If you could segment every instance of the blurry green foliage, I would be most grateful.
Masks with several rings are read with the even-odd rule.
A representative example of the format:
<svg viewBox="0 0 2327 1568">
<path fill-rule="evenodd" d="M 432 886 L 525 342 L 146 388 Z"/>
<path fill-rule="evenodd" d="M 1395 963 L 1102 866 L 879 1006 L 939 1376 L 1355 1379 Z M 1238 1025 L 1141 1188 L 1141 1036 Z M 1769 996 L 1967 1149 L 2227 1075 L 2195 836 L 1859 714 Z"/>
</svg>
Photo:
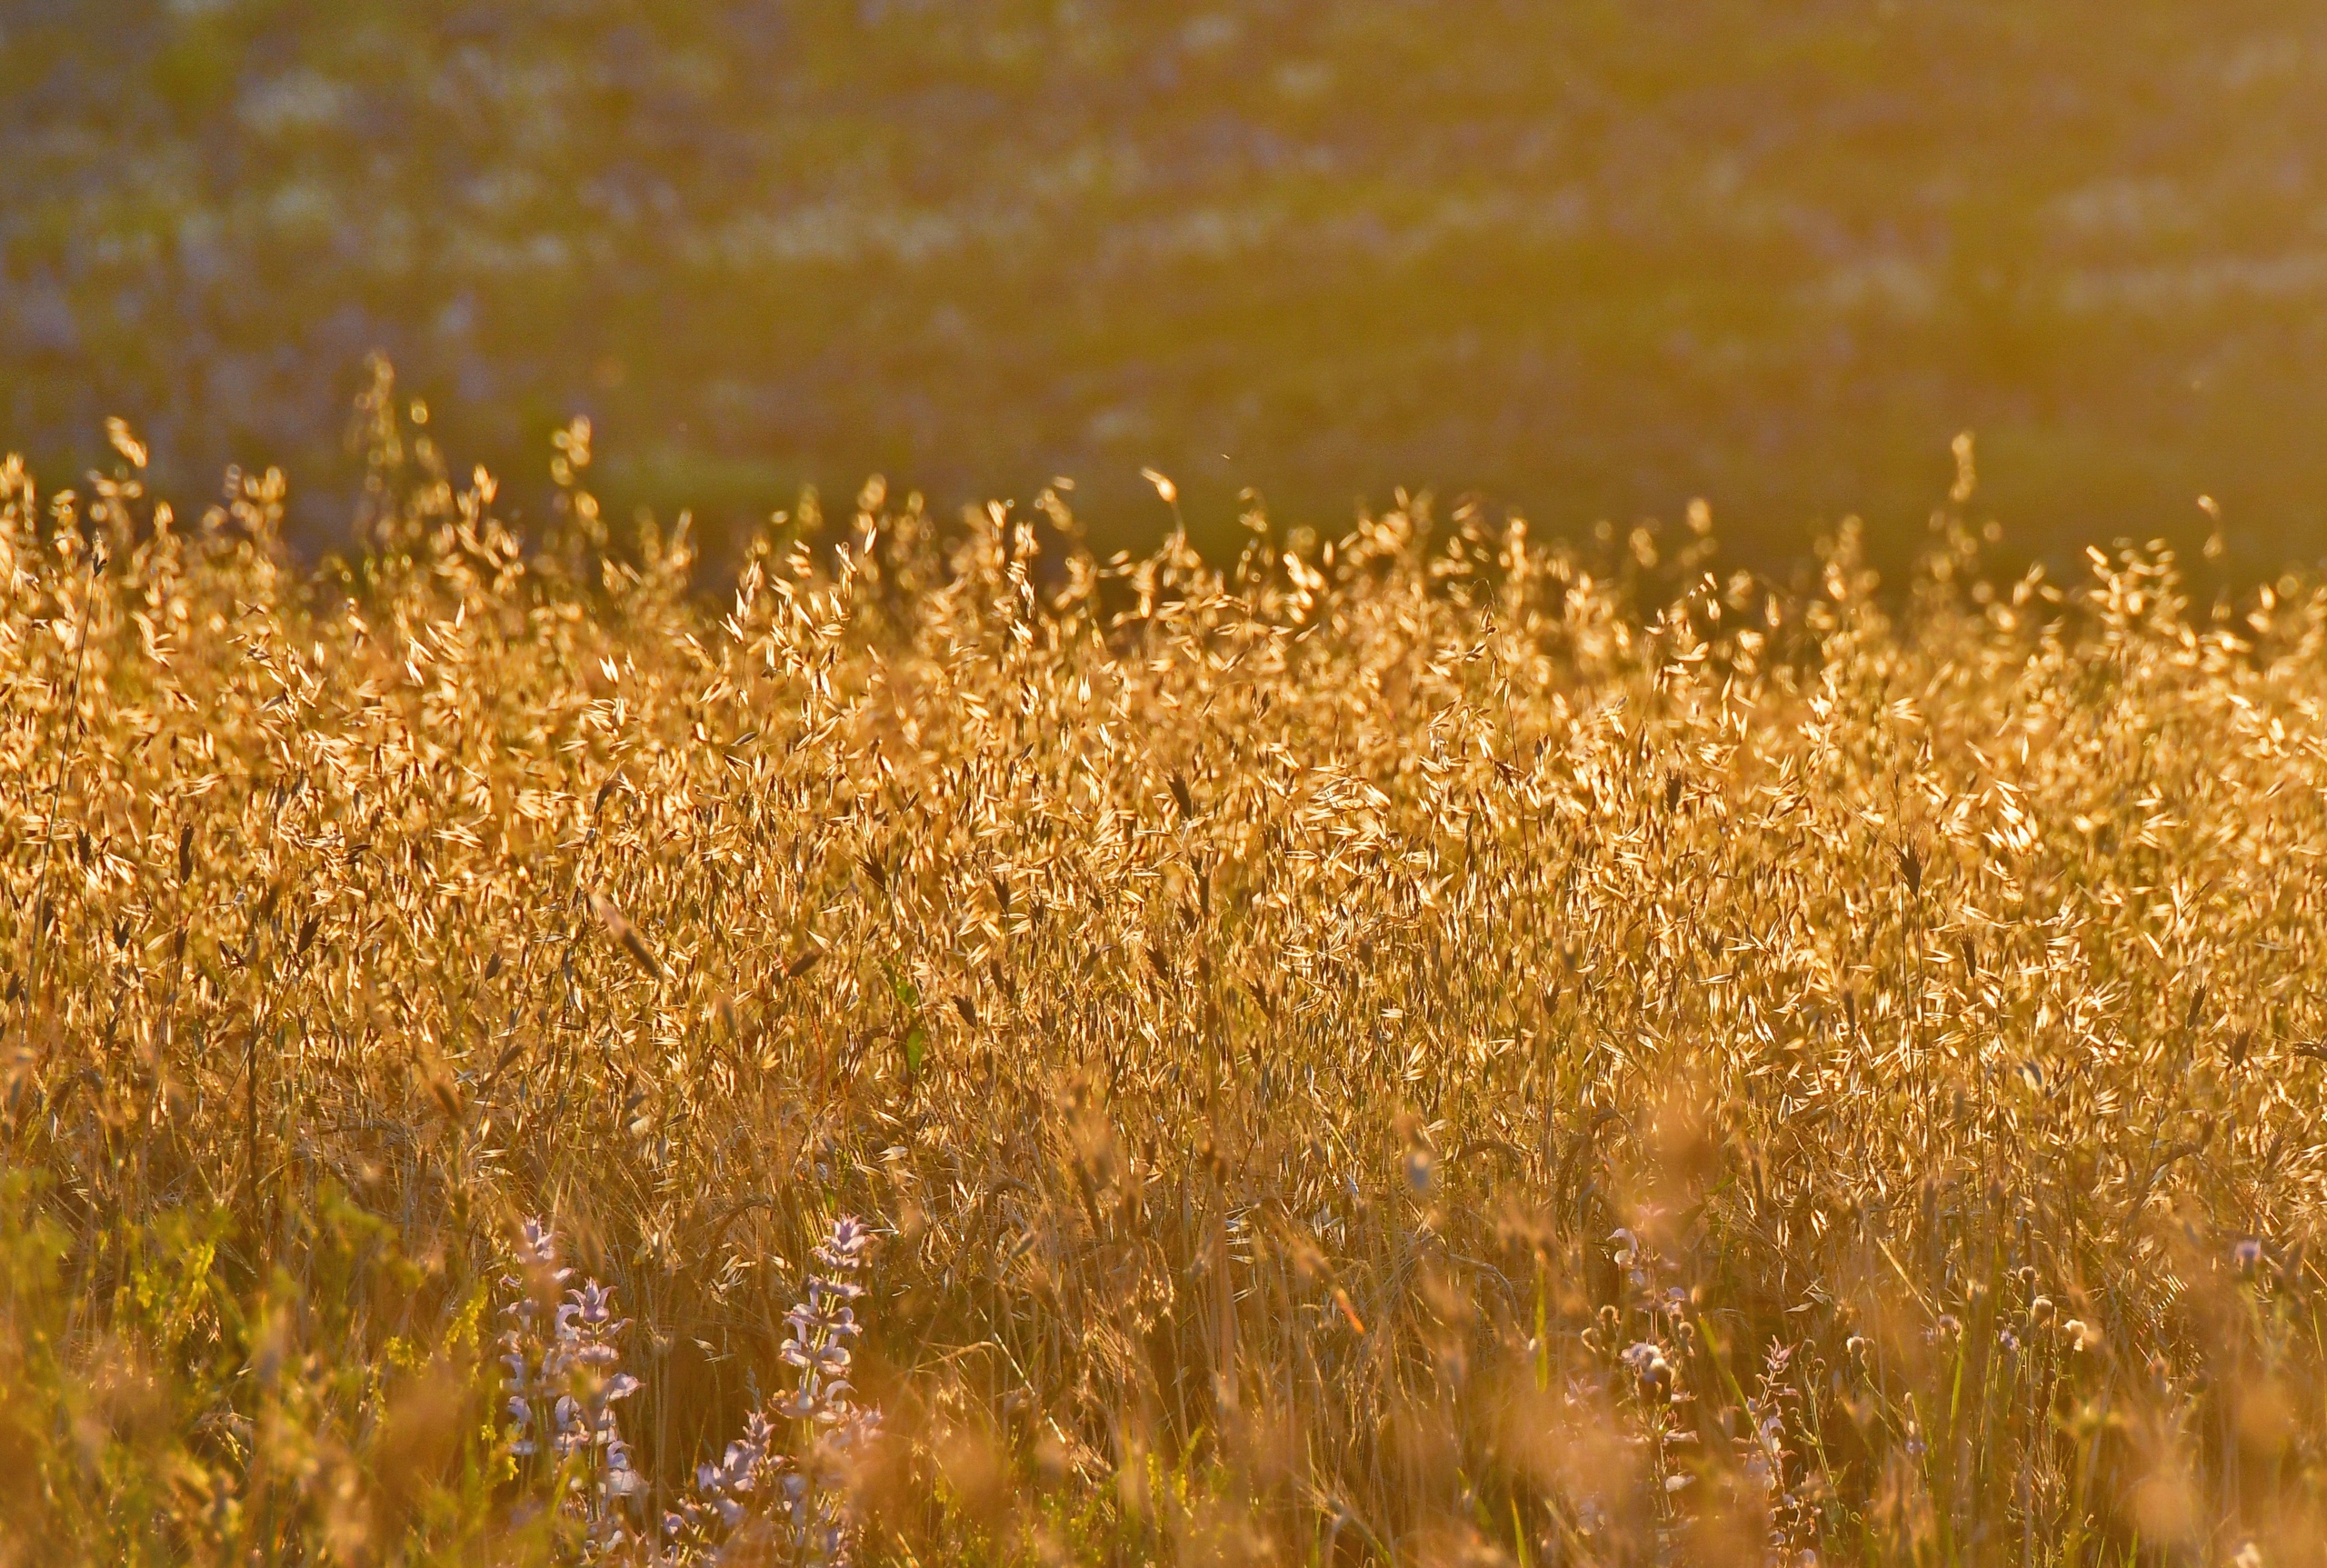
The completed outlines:
<svg viewBox="0 0 2327 1568">
<path fill-rule="evenodd" d="M 546 431 L 574 411 L 597 418 L 622 502 L 699 507 L 710 530 L 878 468 L 951 503 L 1076 475 L 1086 512 L 1125 543 L 1164 525 L 1140 465 L 1173 473 L 1202 527 L 1223 535 L 1246 484 L 1293 519 L 1337 527 L 1353 499 L 1401 484 L 1480 492 L 1569 534 L 1713 498 L 1733 549 L 1789 551 L 1816 519 L 1864 511 L 1880 554 L 1920 534 L 1958 427 L 1982 432 L 1985 493 L 2025 544 L 2197 529 L 2199 490 L 2225 503 L 2234 548 L 2268 561 L 2327 543 L 2326 11 L 2251 1 L 1992 4 L 1952 0 L 1626 5 L 1609 0 L 1227 0 L 1204 7 L 1100 0 L 290 5 L 286 0 L 17 0 L 0 27 L 0 439 L 54 464 L 95 454 L 105 414 L 125 413 L 151 436 L 170 483 L 207 485 L 224 462 L 284 462 L 310 539 L 344 528 L 355 473 L 340 430 L 365 351 L 384 346 L 435 406 L 450 448 L 536 486 Z"/>
<path fill-rule="evenodd" d="M 215 1564 L 287 1562 L 477 1562 L 489 1533 L 508 1563 L 541 1561 L 546 1526 L 512 1530 L 490 1504 L 506 1479 L 478 1283 L 450 1289 L 442 1258 L 408 1255 L 389 1226 L 334 1190 L 290 1215 L 288 1263 L 265 1270 L 237 1251 L 233 1216 L 221 1208 L 168 1208 L 93 1230 L 74 1198 L 16 1167 L 0 1177 L 0 1564 Z"/>
</svg>

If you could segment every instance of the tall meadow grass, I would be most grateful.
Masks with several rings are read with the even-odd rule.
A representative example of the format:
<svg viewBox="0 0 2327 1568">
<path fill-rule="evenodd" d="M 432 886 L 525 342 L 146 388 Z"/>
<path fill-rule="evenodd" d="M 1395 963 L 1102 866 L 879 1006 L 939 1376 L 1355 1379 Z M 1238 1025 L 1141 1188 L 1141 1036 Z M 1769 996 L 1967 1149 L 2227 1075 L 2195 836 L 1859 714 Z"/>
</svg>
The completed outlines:
<svg viewBox="0 0 2327 1568">
<path fill-rule="evenodd" d="M 850 515 L 779 515 L 715 604 L 702 600 L 686 531 L 601 514 L 582 424 L 559 437 L 556 514 L 521 536 L 483 473 L 458 478 L 384 375 L 367 399 L 365 548 L 312 569 L 283 551 L 279 477 L 237 473 L 221 504 L 183 518 L 145 492 L 136 439 L 75 492 L 0 477 L 0 1563 L 724 1561 L 1469 1563 L 2317 1563 L 2327 1560 L 2327 1348 L 2321 1340 L 2327 596 L 2309 579 L 2200 593 L 2162 549 L 2098 553 L 2080 578 L 1990 574 L 1967 470 L 1913 582 L 1879 592 L 1845 527 L 1796 580 L 1723 568 L 1707 512 L 1603 559 L 1416 499 L 1323 543 L 1253 515 L 1240 559 L 1094 557 L 1063 490 L 945 522 L 873 482 Z M 572 1418 L 615 1435 L 545 1447 L 555 1396 L 587 1373 Z M 762 1525 L 786 1485 L 830 1496 L 794 1531 Z"/>
</svg>

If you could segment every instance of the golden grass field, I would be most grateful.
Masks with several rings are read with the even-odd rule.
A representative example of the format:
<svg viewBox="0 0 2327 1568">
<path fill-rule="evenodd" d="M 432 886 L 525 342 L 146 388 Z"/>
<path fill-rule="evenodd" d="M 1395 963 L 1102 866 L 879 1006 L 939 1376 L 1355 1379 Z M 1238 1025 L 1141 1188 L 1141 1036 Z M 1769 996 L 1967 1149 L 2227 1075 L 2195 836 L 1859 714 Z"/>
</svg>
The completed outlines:
<svg viewBox="0 0 2327 1568">
<path fill-rule="evenodd" d="M 599 516 L 581 426 L 560 438 L 559 513 L 520 540 L 381 383 L 371 397 L 369 547 L 359 561 L 297 569 L 279 547 L 280 483 L 242 474 L 225 505 L 175 518 L 142 487 L 137 443 L 75 494 L 0 475 L 0 1563 L 557 1562 L 711 1553 L 711 1533 L 646 1546 L 747 1415 L 792 1386 L 784 1315 L 836 1217 L 873 1223 L 854 1383 L 884 1427 L 834 1470 L 863 1561 L 1512 1563 L 2318 1563 L 2327 1560 L 2327 1371 L 2322 1265 L 2327 594 L 2307 579 L 2198 591 L 2162 550 L 2096 554 L 2088 577 L 1986 576 L 1969 461 L 1916 580 L 1875 589 L 1845 528 L 1817 574 L 1775 583 L 1719 564 L 1709 514 L 1603 561 L 1415 500 L 1324 544 L 1254 519 L 1242 560 L 1092 558 L 1062 493 L 947 523 L 870 484 L 854 517 L 779 516 L 716 604 L 698 597 L 684 534 Z M 510 1292 L 554 1299 L 547 1262 L 511 1273 L 526 1217 L 554 1225 L 564 1262 L 614 1290 L 634 1493 L 514 1453 L 494 1358 Z M 832 1556 L 739 1530 L 725 1561 Z"/>
</svg>

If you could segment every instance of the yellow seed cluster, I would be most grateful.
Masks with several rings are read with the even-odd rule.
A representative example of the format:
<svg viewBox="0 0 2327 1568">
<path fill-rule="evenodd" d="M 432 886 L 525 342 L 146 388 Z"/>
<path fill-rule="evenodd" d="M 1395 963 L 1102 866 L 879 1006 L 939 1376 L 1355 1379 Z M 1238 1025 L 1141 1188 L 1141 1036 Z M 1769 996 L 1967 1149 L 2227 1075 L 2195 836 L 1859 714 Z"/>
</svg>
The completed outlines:
<svg viewBox="0 0 2327 1568">
<path fill-rule="evenodd" d="M 295 570 L 278 548 L 275 475 L 238 475 L 227 503 L 192 522 L 143 494 L 140 450 L 82 494 L 0 474 L 0 1125 L 18 1234 L 47 1236 L 69 1332 L 42 1354 L 93 1389 L 114 1363 L 165 1368 L 296 1336 L 300 1322 L 356 1342 L 298 1341 L 285 1364 L 444 1365 L 516 1215 L 552 1214 L 648 1346 L 633 1432 L 641 1464 L 680 1477 L 771 1383 L 805 1251 L 843 1211 L 876 1216 L 864 1394 L 890 1413 L 866 1549 L 919 1561 L 1271 1556 L 1283 1561 L 2321 1562 L 2327 1368 L 2315 1233 L 2326 1163 L 2327 597 L 2303 583 L 2198 605 L 2159 551 L 2095 554 L 2089 579 L 1983 577 L 1974 534 L 1951 515 L 1917 581 L 1887 600 L 1844 534 L 1821 576 L 1711 571 L 1711 516 L 1601 569 L 1523 526 L 1415 503 L 1290 544 L 1257 516 L 1243 558 L 1208 565 L 1175 540 L 1152 557 L 1094 558 L 1064 496 L 940 524 L 874 483 L 851 520 L 783 519 L 752 551 L 729 601 L 693 598 L 685 535 L 614 527 L 586 491 L 584 427 L 559 442 L 560 516 L 523 543 L 375 403 L 371 550 L 355 565 Z M 417 1483 L 355 1475 L 368 1513 L 334 1513 L 331 1458 L 417 1450 L 392 1415 L 456 1396 L 415 1371 L 311 1400 L 307 1470 L 238 1436 L 267 1372 L 259 1350 L 181 1409 L 201 1487 L 108 1491 L 104 1467 L 43 1460 L 135 1553 L 275 1533 L 293 1554 L 382 1561 L 464 1508 L 529 1542 L 486 1482 L 397 1513 Z M 154 1234 L 198 1229 L 207 1293 L 156 1284 Z M 0 1329 L 0 1434 L 41 1360 Z M 342 1208 L 402 1272 L 334 1263 Z M 275 1341 L 235 1327 L 236 1291 L 288 1315 Z M 102 1452 L 111 1405 L 57 1442 Z"/>
</svg>

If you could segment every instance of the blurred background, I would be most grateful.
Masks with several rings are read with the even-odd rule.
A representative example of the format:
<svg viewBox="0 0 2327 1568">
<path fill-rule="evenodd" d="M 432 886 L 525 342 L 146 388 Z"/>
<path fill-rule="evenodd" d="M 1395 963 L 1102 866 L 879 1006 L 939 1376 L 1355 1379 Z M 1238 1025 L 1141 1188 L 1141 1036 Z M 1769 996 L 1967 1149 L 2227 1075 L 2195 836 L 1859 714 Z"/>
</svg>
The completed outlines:
<svg viewBox="0 0 2327 1568">
<path fill-rule="evenodd" d="M 303 539 L 333 544 L 354 512 L 346 414 L 369 349 L 385 349 L 459 463 L 485 462 L 537 507 L 554 426 L 578 412 L 597 424 L 598 485 L 614 506 L 693 507 L 713 534 L 789 503 L 804 483 L 845 495 L 876 469 L 949 506 L 1067 476 L 1102 540 L 1142 544 L 1169 522 L 1139 468 L 1171 474 L 1199 535 L 1233 538 L 1238 490 L 1257 486 L 1280 521 L 1333 529 L 1399 484 L 1522 509 L 1543 533 L 1679 517 L 1691 496 L 1709 496 L 1732 555 L 1790 555 L 1842 514 L 1863 514 L 1880 555 L 1912 548 L 1951 479 L 1950 436 L 1978 431 L 1983 501 L 2023 549 L 2052 554 L 2119 535 L 2201 537 L 2200 492 L 2221 500 L 2234 551 L 2262 565 L 2327 548 L 2327 9 L 2280 0 L 863 0 L 859 3 L 366 0 L 7 0 L 0 5 L 0 444 L 29 453 L 55 484 L 104 454 L 103 416 L 121 413 L 151 442 L 166 488 L 199 498 L 228 462 L 285 467 Z"/>
</svg>

